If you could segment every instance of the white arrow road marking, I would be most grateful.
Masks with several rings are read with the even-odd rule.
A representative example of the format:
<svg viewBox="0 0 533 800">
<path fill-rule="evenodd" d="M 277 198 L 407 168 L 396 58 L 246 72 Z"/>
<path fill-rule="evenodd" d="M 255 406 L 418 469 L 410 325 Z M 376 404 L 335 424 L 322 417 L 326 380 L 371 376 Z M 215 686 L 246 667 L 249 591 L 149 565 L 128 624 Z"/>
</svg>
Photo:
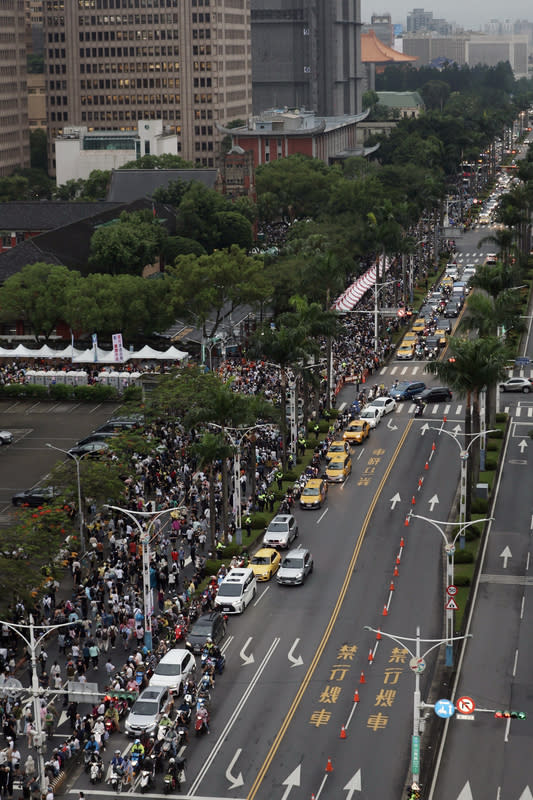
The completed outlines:
<svg viewBox="0 0 533 800">
<path fill-rule="evenodd" d="M 473 800 L 473 796 L 471 791 L 469 782 L 467 781 L 465 785 L 460 793 L 457 798 L 457 800 Z"/>
<path fill-rule="evenodd" d="M 433 512 L 435 504 L 439 504 L 439 500 L 437 494 L 434 494 L 427 503 L 430 505 L 430 511 Z"/>
<path fill-rule="evenodd" d="M 281 799 L 282 800 L 287 800 L 290 792 L 294 785 L 300 787 L 301 765 L 298 765 L 283 782 L 282 785 L 287 787 Z"/>
<path fill-rule="evenodd" d="M 401 502 L 401 497 L 399 493 L 397 492 L 394 496 L 390 498 L 391 506 L 391 510 L 394 510 L 396 505 L 400 502 Z"/>
<path fill-rule="evenodd" d="M 458 423 L 455 427 L 455 428 L 452 429 L 453 431 L 456 435 L 461 432 L 462 429 L 460 425 Z"/>
<path fill-rule="evenodd" d="M 298 637 L 294 642 L 288 654 L 288 658 L 291 663 L 291 667 L 294 667 L 303 665 L 303 660 L 300 654 L 297 658 L 292 654 L 298 645 L 300 640 Z"/>
<path fill-rule="evenodd" d="M 519 448 L 521 452 L 521 454 L 523 454 L 525 449 L 528 447 L 528 444 L 526 440 L 524 438 L 518 445 Z"/>
<path fill-rule="evenodd" d="M 231 773 L 231 770 L 240 756 L 242 749 L 238 748 L 235 753 L 235 754 L 225 772 L 226 778 L 231 785 L 229 788 L 234 789 L 244 784 L 244 782 L 241 771 L 235 779 Z"/>
<path fill-rule="evenodd" d="M 387 424 L 387 428 L 391 430 L 397 430 L 398 428 L 399 427 L 393 424 L 391 419 L 389 419 Z"/>
<path fill-rule="evenodd" d="M 519 800 L 533 800 L 533 795 L 528 785 L 526 787 L 520 797 Z"/>
<path fill-rule="evenodd" d="M 253 664 L 255 660 L 253 654 L 248 655 L 250 656 L 245 655 L 245 651 L 251 642 L 253 637 L 249 637 L 244 645 L 240 651 L 240 656 L 243 661 L 243 665 L 248 665 Z"/>
<path fill-rule="evenodd" d="M 422 436 L 426 433 L 430 426 L 429 427 L 428 423 L 425 423 L 421 426 L 420 431 L 421 436 Z"/>
<path fill-rule="evenodd" d="M 60 715 L 57 727 L 61 726 L 68 718 L 68 715 L 66 711 L 62 711 Z"/>
<path fill-rule="evenodd" d="M 344 790 L 348 792 L 346 800 L 352 800 L 352 797 L 355 791 L 362 791 L 361 770 L 359 769 L 344 787 Z"/>
<path fill-rule="evenodd" d="M 269 661 L 280 642 L 280 637 L 274 638 L 274 640 L 245 691 L 243 693 L 233 712 L 229 718 L 218 739 L 206 759 L 196 778 L 190 787 L 189 792 L 190 798 L 194 796 L 200 784 L 227 738 L 228 734 L 234 725 L 250 695 L 254 690 L 256 685 L 267 666 Z"/>
<path fill-rule="evenodd" d="M 508 560 L 512 557 L 512 553 L 509 547 L 510 546 L 506 546 L 502 552 L 501 552 L 499 557 L 503 559 L 503 568 L 505 569 L 507 568 Z"/>
</svg>

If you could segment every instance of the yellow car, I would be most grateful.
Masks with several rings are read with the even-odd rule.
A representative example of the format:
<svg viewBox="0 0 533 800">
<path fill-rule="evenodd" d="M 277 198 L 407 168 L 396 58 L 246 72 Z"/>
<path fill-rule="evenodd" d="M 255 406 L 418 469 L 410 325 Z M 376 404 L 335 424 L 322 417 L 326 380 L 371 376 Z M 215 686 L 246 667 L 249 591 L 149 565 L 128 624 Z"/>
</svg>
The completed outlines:
<svg viewBox="0 0 533 800">
<path fill-rule="evenodd" d="M 280 565 L 281 558 L 279 552 L 273 548 L 261 548 L 252 558 L 250 562 L 250 566 L 258 582 L 270 580 L 277 571 Z"/>
<path fill-rule="evenodd" d="M 349 447 L 346 441 L 342 440 L 334 440 L 330 445 L 326 454 L 326 462 L 328 463 L 329 461 L 335 454 L 349 452 Z"/>
<path fill-rule="evenodd" d="M 453 286 L 453 278 L 450 276 L 445 276 L 441 281 L 441 285 L 440 283 L 441 288 L 445 289 L 450 288 L 450 290 Z"/>
<path fill-rule="evenodd" d="M 408 331 L 404 336 L 402 342 L 402 346 L 410 344 L 416 344 L 418 340 L 418 336 L 416 332 L 410 331 Z"/>
<path fill-rule="evenodd" d="M 341 483 L 350 475 L 352 468 L 352 462 L 350 456 L 345 454 L 339 454 L 332 458 L 326 468 L 326 477 L 329 482 L 334 482 Z"/>
<path fill-rule="evenodd" d="M 321 508 L 322 504 L 326 499 L 328 488 L 327 484 L 322 478 L 310 478 L 303 488 L 300 497 L 300 506 L 302 509 Z"/>
<path fill-rule="evenodd" d="M 366 421 L 358 419 L 349 423 L 348 427 L 343 434 L 343 438 L 351 444 L 360 444 L 370 435 L 370 425 Z"/>
<path fill-rule="evenodd" d="M 415 347 L 414 343 L 410 343 L 406 344 L 402 344 L 398 349 L 396 353 L 396 358 L 399 360 L 412 360 L 414 356 Z"/>
<path fill-rule="evenodd" d="M 416 319 L 412 327 L 412 332 L 417 333 L 423 333 L 426 327 L 426 322 L 424 318 L 421 317 Z"/>
<path fill-rule="evenodd" d="M 436 329 L 433 335 L 439 338 L 439 346 L 444 347 L 447 343 L 447 330 L 441 328 L 437 328 L 439 329 Z"/>
</svg>

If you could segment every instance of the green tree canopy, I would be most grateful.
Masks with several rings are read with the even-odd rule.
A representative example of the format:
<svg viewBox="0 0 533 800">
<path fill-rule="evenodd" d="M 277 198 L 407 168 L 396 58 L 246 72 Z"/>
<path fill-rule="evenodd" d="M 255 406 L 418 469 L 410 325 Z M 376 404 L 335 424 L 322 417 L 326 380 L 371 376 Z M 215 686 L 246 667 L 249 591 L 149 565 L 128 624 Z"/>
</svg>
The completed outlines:
<svg viewBox="0 0 533 800">
<path fill-rule="evenodd" d="M 119 218 L 97 228 L 91 239 L 90 265 L 97 271 L 117 275 L 123 273 L 133 275 L 140 275 L 146 266 L 157 262 L 167 237 L 166 231 L 159 221 L 148 211 L 137 211 L 132 213 L 122 212 Z"/>
</svg>

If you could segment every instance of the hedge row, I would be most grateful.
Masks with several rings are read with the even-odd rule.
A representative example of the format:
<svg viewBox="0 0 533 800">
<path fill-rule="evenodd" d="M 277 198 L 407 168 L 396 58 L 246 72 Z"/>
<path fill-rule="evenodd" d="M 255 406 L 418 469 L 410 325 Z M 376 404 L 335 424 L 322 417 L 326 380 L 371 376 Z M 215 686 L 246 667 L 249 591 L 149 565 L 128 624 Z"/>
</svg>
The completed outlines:
<svg viewBox="0 0 533 800">
<path fill-rule="evenodd" d="M 92 402 L 116 401 L 119 397 L 117 389 L 111 386 L 98 384 L 90 385 L 80 385 L 74 386 L 66 384 L 55 384 L 48 386 L 36 384 L 8 384 L 0 386 L 0 399 L 68 400 L 76 400 Z"/>
</svg>

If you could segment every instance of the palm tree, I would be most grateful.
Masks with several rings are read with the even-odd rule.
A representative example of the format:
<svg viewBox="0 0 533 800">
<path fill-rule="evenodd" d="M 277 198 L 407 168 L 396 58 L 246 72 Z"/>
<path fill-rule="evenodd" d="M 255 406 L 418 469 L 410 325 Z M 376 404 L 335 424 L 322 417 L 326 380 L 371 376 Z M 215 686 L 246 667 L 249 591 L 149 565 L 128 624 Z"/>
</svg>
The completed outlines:
<svg viewBox="0 0 533 800">
<path fill-rule="evenodd" d="M 471 440 L 471 435 L 480 432 L 480 423 L 479 400 L 481 391 L 486 387 L 495 386 L 497 382 L 506 376 L 505 364 L 507 355 L 504 345 L 494 337 L 471 339 L 451 337 L 449 345 L 450 358 L 446 361 L 429 362 L 425 368 L 427 372 L 438 375 L 439 379 L 449 386 L 460 396 L 466 398 L 465 415 L 465 450 Z M 471 449 L 471 456 L 468 461 L 467 490 L 466 499 L 467 519 L 470 518 L 471 489 L 474 476 L 478 475 L 479 455 L 479 439 L 476 439 Z"/>
</svg>

